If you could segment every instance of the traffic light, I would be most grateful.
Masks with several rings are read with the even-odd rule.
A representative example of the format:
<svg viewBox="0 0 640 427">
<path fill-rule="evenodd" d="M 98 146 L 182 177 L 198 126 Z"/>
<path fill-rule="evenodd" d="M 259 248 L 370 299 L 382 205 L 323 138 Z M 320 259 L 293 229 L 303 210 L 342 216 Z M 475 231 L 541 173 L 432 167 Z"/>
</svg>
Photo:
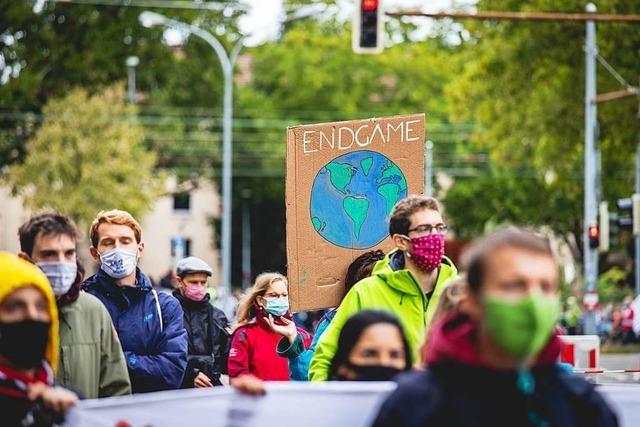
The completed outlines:
<svg viewBox="0 0 640 427">
<path fill-rule="evenodd" d="M 590 224 L 588 230 L 589 247 L 593 249 L 598 248 L 600 244 L 599 241 L 599 229 L 598 224 Z"/>
<path fill-rule="evenodd" d="M 631 230 L 634 236 L 640 235 L 640 194 L 633 194 L 631 198 L 618 199 L 616 204 L 619 210 L 627 214 L 628 215 L 621 215 L 618 219 L 618 223 L 621 228 Z"/>
<path fill-rule="evenodd" d="M 353 28 L 352 47 L 355 53 L 373 54 L 383 52 L 383 16 L 381 0 L 357 0 L 353 23 Z"/>
</svg>

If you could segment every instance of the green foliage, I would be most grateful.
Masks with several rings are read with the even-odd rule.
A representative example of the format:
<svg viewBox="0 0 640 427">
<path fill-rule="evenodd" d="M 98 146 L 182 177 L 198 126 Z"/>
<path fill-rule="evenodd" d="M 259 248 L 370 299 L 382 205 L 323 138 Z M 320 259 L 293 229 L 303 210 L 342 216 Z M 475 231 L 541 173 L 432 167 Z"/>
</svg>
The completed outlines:
<svg viewBox="0 0 640 427">
<path fill-rule="evenodd" d="M 600 304 L 616 303 L 622 303 L 625 297 L 629 296 L 633 297 L 633 293 L 632 289 L 626 286 L 626 281 L 628 273 L 618 267 L 612 267 L 598 277 L 597 288 Z"/>
<path fill-rule="evenodd" d="M 127 75 L 126 58 L 134 54 L 141 60 L 137 70 L 137 86 L 144 96 L 146 104 L 154 107 L 153 115 L 159 111 L 166 112 L 166 107 L 216 107 L 221 105 L 221 78 L 219 62 L 206 42 L 192 37 L 183 49 L 171 49 L 163 41 L 163 28 L 145 28 L 137 21 L 142 9 L 138 7 L 72 4 L 46 2 L 41 13 L 33 13 L 34 1 L 0 0 L 0 75 L 9 70 L 10 79 L 0 86 L 0 168 L 22 159 L 25 154 L 25 144 L 39 123 L 37 116 L 48 99 L 63 96 L 73 88 L 80 86 L 92 93 L 116 81 L 125 80 Z M 220 31 L 231 37 L 237 35 L 236 21 L 240 13 L 233 8 L 223 14 L 217 11 L 169 9 L 153 10 L 184 22 L 193 22 L 213 32 Z M 161 149 L 170 145 L 174 148 L 186 138 L 195 139 L 188 131 L 192 128 L 177 117 L 174 110 L 160 120 L 151 124 L 158 133 L 165 133 L 167 122 L 171 125 L 169 136 L 163 134 L 156 145 Z M 215 141 L 210 132 L 205 137 L 208 143 Z M 229 44 L 225 37 L 220 37 L 223 44 Z M 36 118 L 24 113 L 36 113 Z"/>
<path fill-rule="evenodd" d="M 154 175 L 155 155 L 144 147 L 143 127 L 135 123 L 133 112 L 125 102 L 125 91 L 117 85 L 109 87 L 94 95 L 88 95 L 84 89 L 72 89 L 66 97 L 51 100 L 44 108 L 44 122 L 27 145 L 27 156 L 24 163 L 12 165 L 8 177 L 16 192 L 22 193 L 28 206 L 35 209 L 55 209 L 72 217 L 81 224 L 88 224 L 99 210 L 117 208 L 127 210 L 137 217 L 148 208 L 158 194 L 163 180 Z"/>
<path fill-rule="evenodd" d="M 507 211 L 509 221 L 549 224 L 557 231 L 580 234 L 583 199 L 584 99 L 584 24 L 502 21 L 466 23 L 471 36 L 459 58 L 463 65 L 460 72 L 451 79 L 446 89 L 452 119 L 461 123 L 473 122 L 478 125 L 472 140 L 481 148 L 490 153 L 491 159 L 498 167 L 512 171 L 513 182 L 517 182 L 530 194 L 520 198 L 520 192 L 502 191 L 483 191 L 482 203 L 491 206 L 491 210 Z M 637 100 L 629 99 L 598 105 L 598 117 L 600 125 L 599 146 L 602 152 L 602 185 L 604 197 L 611 202 L 616 198 L 631 192 L 633 180 L 633 155 L 640 127 L 637 117 Z M 640 32 L 636 25 L 603 23 L 597 26 L 598 52 L 632 84 L 637 84 L 638 67 L 637 56 L 640 45 Z M 560 2 L 545 0 L 512 1 L 508 0 L 485 0 L 478 2 L 478 10 L 582 12 L 585 3 L 575 0 Z M 472 210 L 449 209 L 450 213 L 466 235 L 474 233 L 490 215 L 477 213 Z M 603 13 L 639 13 L 640 2 L 598 1 L 598 12 Z M 478 184 L 470 180 L 455 182 L 453 198 L 466 194 L 467 206 L 473 203 Z M 604 68 L 598 66 L 598 93 L 622 89 Z M 519 211 L 508 207 L 517 203 L 523 204 Z M 519 179 L 528 175 L 533 176 L 533 182 Z M 548 176 L 546 185 L 540 180 Z M 545 214 L 533 212 L 542 210 Z"/>
</svg>

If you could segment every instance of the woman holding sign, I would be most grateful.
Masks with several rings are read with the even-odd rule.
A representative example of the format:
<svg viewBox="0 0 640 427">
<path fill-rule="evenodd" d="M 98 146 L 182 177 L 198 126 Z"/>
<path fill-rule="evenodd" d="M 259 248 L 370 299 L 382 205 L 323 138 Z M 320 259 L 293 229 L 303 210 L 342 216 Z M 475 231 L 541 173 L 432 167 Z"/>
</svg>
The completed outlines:
<svg viewBox="0 0 640 427">
<path fill-rule="evenodd" d="M 287 278 L 278 273 L 262 273 L 257 277 L 253 287 L 238 308 L 238 324 L 234 332 L 228 359 L 228 372 L 232 385 L 235 378 L 249 374 L 266 381 L 286 381 L 299 379 L 290 375 L 289 364 L 296 363 L 296 356 L 309 347 L 312 337 L 306 330 L 296 327 L 289 310 Z"/>
</svg>

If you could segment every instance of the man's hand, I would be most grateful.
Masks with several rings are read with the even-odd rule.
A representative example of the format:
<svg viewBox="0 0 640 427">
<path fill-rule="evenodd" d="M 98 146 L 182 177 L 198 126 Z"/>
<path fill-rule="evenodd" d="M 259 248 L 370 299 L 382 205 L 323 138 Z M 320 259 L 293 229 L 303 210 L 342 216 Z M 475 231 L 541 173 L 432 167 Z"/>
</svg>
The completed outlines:
<svg viewBox="0 0 640 427">
<path fill-rule="evenodd" d="M 28 396 L 30 400 L 34 400 L 41 399 L 46 407 L 55 412 L 63 414 L 67 412 L 72 407 L 78 403 L 78 396 L 74 393 L 61 387 L 50 387 L 43 383 L 40 382 L 29 385 Z"/>
<path fill-rule="evenodd" d="M 271 314 L 268 314 L 267 322 L 272 330 L 281 335 L 285 337 L 289 340 L 290 344 L 293 344 L 298 333 L 296 326 L 294 322 L 284 317 L 279 318 L 286 324 L 282 325 L 275 324 L 275 320 Z"/>
<path fill-rule="evenodd" d="M 264 395 L 266 392 L 263 381 L 256 377 L 250 374 L 246 374 L 235 378 L 231 379 L 230 383 L 235 389 L 244 394 L 256 396 Z"/>
<path fill-rule="evenodd" d="M 195 378 L 194 381 L 194 386 L 197 388 L 202 388 L 213 387 L 213 385 L 210 379 L 204 374 L 205 373 L 199 372 Z"/>
</svg>

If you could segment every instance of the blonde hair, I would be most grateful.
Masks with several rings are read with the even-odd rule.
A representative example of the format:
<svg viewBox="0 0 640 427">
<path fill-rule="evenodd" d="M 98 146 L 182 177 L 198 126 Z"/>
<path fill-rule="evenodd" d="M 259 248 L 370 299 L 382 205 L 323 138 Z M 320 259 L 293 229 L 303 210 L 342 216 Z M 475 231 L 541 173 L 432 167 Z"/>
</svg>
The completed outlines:
<svg viewBox="0 0 640 427">
<path fill-rule="evenodd" d="M 100 225 L 105 223 L 109 224 L 124 225 L 129 227 L 134 231 L 136 242 L 140 244 L 141 238 L 141 225 L 135 220 L 131 214 L 126 211 L 114 209 L 115 210 L 104 211 L 100 211 L 92 222 L 90 229 L 90 237 L 93 247 L 97 248 L 99 241 L 98 229 Z"/>
<path fill-rule="evenodd" d="M 257 276 L 253 286 L 245 296 L 240 303 L 237 310 L 237 323 L 236 328 L 247 323 L 256 316 L 255 304 L 258 296 L 264 296 L 264 295 L 272 284 L 281 280 L 288 288 L 288 283 L 286 277 L 280 273 L 272 272 L 265 272 Z"/>
<path fill-rule="evenodd" d="M 432 323 L 436 321 L 449 313 L 458 311 L 460 304 L 465 298 L 468 292 L 468 286 L 465 275 L 461 273 L 461 275 L 451 280 L 443 290 L 435 310 Z"/>
</svg>

